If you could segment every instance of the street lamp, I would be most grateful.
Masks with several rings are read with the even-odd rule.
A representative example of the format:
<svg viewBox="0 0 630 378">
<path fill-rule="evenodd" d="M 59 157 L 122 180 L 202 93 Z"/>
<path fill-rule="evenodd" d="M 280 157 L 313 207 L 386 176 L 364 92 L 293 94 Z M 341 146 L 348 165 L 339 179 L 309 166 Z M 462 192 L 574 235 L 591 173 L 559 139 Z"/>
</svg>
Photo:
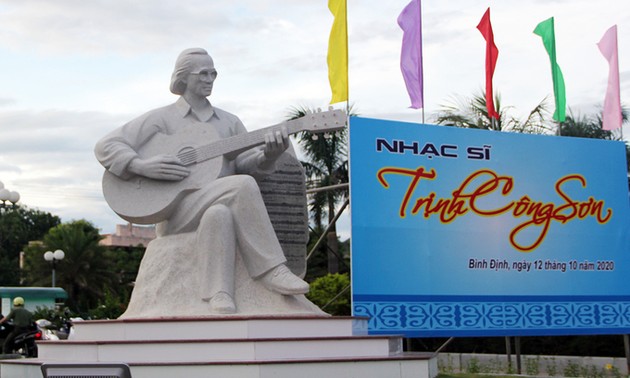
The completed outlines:
<svg viewBox="0 0 630 378">
<path fill-rule="evenodd" d="M 44 253 L 44 259 L 47 261 L 52 263 L 52 287 L 55 287 L 55 270 L 56 262 L 62 260 L 65 256 L 65 252 L 59 249 L 53 252 L 49 251 L 48 251 Z"/>
<path fill-rule="evenodd" d="M 3 183 L 1 181 L 0 184 L 0 209 L 6 208 L 6 203 L 7 201 L 14 205 L 19 201 L 20 197 L 19 193 L 14 191 L 10 191 L 6 188 L 5 188 Z"/>
</svg>

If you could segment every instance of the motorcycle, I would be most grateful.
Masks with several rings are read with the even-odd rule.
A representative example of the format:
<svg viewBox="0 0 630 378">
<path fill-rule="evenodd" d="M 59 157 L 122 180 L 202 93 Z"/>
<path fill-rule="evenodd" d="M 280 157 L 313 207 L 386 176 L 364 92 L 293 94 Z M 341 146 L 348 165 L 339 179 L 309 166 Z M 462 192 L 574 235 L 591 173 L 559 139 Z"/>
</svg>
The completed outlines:
<svg viewBox="0 0 630 378">
<path fill-rule="evenodd" d="M 10 332 L 10 327 L 6 326 L 8 325 L 4 323 L 0 323 L 0 352 L 2 351 L 1 348 L 6 338 Z M 1 317 L 1 313 L 0 315 Z"/>
<path fill-rule="evenodd" d="M 73 335 L 74 331 L 73 322 L 76 321 L 81 321 L 84 319 L 76 317 L 78 318 L 74 318 L 66 319 L 64 320 L 62 325 L 58 331 L 57 330 L 57 335 L 61 341 L 69 338 Z"/>
<path fill-rule="evenodd" d="M 13 352 L 21 355 L 25 357 L 37 357 L 38 353 L 38 349 L 36 344 L 36 340 L 42 340 L 42 332 L 34 321 L 25 332 L 15 337 L 14 341 Z M 14 328 L 12 324 L 8 323 L 0 324 L 0 337 L 3 343 L 7 336 Z M 8 355 L 12 353 L 4 353 Z"/>
<path fill-rule="evenodd" d="M 41 340 L 61 340 L 57 333 L 58 332 L 57 328 L 53 323 L 46 319 L 40 319 L 35 322 L 42 334 Z"/>
</svg>

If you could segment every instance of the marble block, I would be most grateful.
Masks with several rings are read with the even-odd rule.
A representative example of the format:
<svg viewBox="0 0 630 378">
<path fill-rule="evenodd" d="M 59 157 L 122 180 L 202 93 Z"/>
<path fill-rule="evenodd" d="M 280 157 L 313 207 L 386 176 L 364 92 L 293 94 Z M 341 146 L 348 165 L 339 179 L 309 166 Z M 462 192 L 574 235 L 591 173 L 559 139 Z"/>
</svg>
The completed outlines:
<svg viewBox="0 0 630 378">
<path fill-rule="evenodd" d="M 201 299 L 203 295 L 202 281 L 204 266 L 198 262 L 202 260 L 194 252 L 195 233 L 187 233 L 158 238 L 149 243 L 140 267 L 128 308 L 120 319 L 133 318 L 188 316 L 203 316 L 212 315 L 209 304 Z M 235 277 L 235 293 L 236 315 L 300 315 L 298 314 L 329 316 L 302 295 L 287 296 L 270 291 L 259 282 L 251 278 L 237 253 Z M 215 315 L 219 316 L 234 316 L 232 315 Z"/>
</svg>

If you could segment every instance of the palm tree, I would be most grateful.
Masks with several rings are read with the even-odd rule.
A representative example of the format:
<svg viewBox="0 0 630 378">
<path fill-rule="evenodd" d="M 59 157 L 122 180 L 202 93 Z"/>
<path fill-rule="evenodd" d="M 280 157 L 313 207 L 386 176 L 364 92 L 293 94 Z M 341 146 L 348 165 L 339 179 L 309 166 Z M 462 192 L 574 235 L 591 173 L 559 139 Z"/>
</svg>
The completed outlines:
<svg viewBox="0 0 630 378">
<path fill-rule="evenodd" d="M 348 183 L 348 163 L 347 130 L 344 128 L 333 134 L 321 136 L 306 131 L 301 133 L 298 138 L 298 143 L 308 160 L 302 162 L 304 167 L 307 181 L 307 189 L 326 187 L 343 183 Z M 324 230 L 323 221 L 326 216 L 330 227 L 327 236 L 328 262 L 328 273 L 339 273 L 338 241 L 336 227 L 333 221 L 336 207 L 340 201 L 348 197 L 348 188 L 342 188 L 317 192 L 312 195 L 309 205 L 316 230 Z M 294 107 L 289 110 L 288 119 L 294 119 L 304 116 L 313 110 L 303 107 Z"/>
<path fill-rule="evenodd" d="M 561 126 L 561 136 L 568 136 L 612 140 L 623 140 L 622 135 L 618 135 L 614 132 L 603 129 L 603 121 L 601 113 L 598 113 L 592 116 L 576 114 L 569 110 L 569 114 Z M 622 122 L 628 122 L 628 112 L 626 109 L 622 109 Z"/>
<path fill-rule="evenodd" d="M 561 136 L 589 138 L 611 140 L 623 141 L 623 137 L 621 133 L 622 132 L 603 130 L 603 121 L 601 113 L 589 116 L 581 115 L 575 115 L 571 110 L 564 123 L 561 124 L 560 129 Z M 630 173 L 630 147 L 626 142 L 627 169 Z M 622 108 L 622 123 L 628 122 L 628 111 L 626 108 Z"/>
<path fill-rule="evenodd" d="M 442 105 L 437 117 L 436 123 L 442 125 L 470 128 L 500 131 L 511 131 L 525 133 L 543 134 L 552 131 L 546 124 L 546 120 L 548 113 L 546 105 L 546 98 L 541 101 L 528 115 L 526 119 L 522 121 L 508 113 L 511 107 L 502 107 L 500 94 L 496 94 L 494 102 L 499 118 L 494 120 L 489 117 L 486 104 L 485 91 L 480 93 L 474 94 L 470 98 L 461 96 L 455 96 L 451 103 Z"/>
<path fill-rule="evenodd" d="M 64 288 L 68 293 L 70 307 L 77 311 L 86 311 L 96 306 L 99 300 L 104 298 L 106 291 L 114 287 L 116 279 L 112 261 L 106 257 L 104 247 L 99 245 L 100 236 L 98 230 L 85 219 L 59 225 L 51 229 L 44 237 L 42 243 L 32 243 L 25 251 L 25 261 L 26 279 L 28 284 L 36 286 L 47 286 L 50 282 L 51 266 L 43 258 L 44 251 L 62 249 L 65 253 L 65 258 L 56 264 L 57 286 Z"/>
</svg>

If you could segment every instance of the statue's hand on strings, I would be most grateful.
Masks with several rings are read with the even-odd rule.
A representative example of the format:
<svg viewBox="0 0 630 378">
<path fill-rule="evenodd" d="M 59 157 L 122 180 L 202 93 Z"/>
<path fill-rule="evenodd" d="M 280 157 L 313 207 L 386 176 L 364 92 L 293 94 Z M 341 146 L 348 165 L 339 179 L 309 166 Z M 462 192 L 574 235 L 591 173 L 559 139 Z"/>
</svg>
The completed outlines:
<svg viewBox="0 0 630 378">
<path fill-rule="evenodd" d="M 157 155 L 147 159 L 136 158 L 131 161 L 127 169 L 134 174 L 158 180 L 179 181 L 187 177 L 190 173 L 189 169 L 184 166 L 178 158 L 172 155 L 167 155 Z"/>
<path fill-rule="evenodd" d="M 286 151 L 290 144 L 288 132 L 285 126 L 280 129 L 265 134 L 265 143 L 263 153 L 263 158 L 259 165 L 262 169 L 272 165 L 277 158 L 285 151 Z"/>
</svg>

